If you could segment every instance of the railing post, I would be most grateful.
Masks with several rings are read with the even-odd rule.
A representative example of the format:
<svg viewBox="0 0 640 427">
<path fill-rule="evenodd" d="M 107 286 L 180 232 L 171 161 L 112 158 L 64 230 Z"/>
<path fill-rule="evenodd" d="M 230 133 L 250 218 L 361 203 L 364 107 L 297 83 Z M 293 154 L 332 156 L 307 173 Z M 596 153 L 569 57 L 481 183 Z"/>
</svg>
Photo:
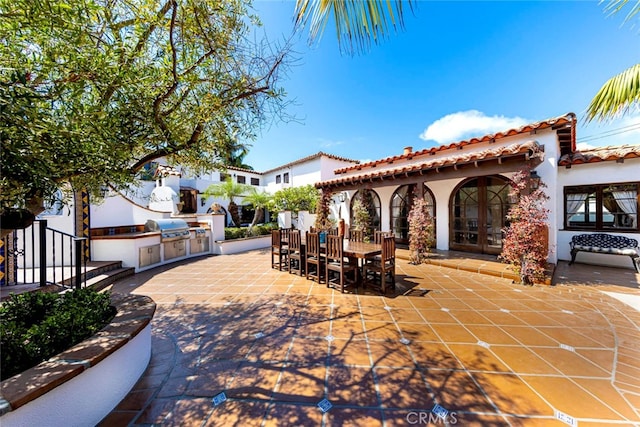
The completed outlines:
<svg viewBox="0 0 640 427">
<path fill-rule="evenodd" d="M 76 238 L 75 241 L 75 275 L 74 279 L 75 285 L 75 289 L 81 289 L 82 273 L 82 267 L 83 247 L 84 239 L 80 239 Z"/>
<path fill-rule="evenodd" d="M 42 287 L 46 286 L 47 257 L 47 253 L 46 248 L 47 247 L 46 240 L 47 220 L 40 220 L 39 223 L 39 285 Z"/>
</svg>

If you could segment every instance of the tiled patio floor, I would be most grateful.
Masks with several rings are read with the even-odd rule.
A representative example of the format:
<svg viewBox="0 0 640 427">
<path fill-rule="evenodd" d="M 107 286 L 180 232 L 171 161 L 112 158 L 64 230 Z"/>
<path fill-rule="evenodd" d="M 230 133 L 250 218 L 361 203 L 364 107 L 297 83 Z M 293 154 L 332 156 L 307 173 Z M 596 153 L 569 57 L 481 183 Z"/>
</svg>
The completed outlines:
<svg viewBox="0 0 640 427">
<path fill-rule="evenodd" d="M 449 425 L 565 425 L 572 420 L 581 425 L 640 425 L 640 312 L 600 291 L 609 290 L 640 294 L 640 277 L 631 270 L 617 269 L 599 276 L 603 281 L 592 286 L 570 283 L 572 277 L 595 272 L 593 267 L 578 265 L 558 267 L 559 285 L 527 287 L 511 284 L 511 280 L 432 265 L 413 266 L 399 259 L 397 291 L 384 298 L 371 291 L 343 294 L 299 277 L 271 269 L 269 250 L 224 256 L 203 258 L 169 268 L 142 273 L 114 284 L 113 291 L 150 295 L 158 304 L 152 331 L 152 358 L 148 369 L 129 395 L 104 421 L 102 425 L 293 426 L 399 426 L 435 424 L 440 420 L 430 412 L 436 404 L 448 411 Z M 324 413 L 317 405 L 325 398 L 333 406 Z M 222 392 L 227 400 L 212 402 Z"/>
</svg>

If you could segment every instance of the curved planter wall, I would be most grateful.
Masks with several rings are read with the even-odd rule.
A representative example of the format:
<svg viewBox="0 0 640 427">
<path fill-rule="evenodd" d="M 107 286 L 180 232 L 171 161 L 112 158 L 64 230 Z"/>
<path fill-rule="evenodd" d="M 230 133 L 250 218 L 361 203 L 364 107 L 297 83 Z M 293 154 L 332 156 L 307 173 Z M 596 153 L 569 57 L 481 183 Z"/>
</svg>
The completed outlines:
<svg viewBox="0 0 640 427">
<path fill-rule="evenodd" d="M 144 296 L 112 294 L 112 302 L 118 311 L 112 322 L 95 335 L 70 349 L 36 366 L 1 383 L 0 423 L 3 427 L 18 426 L 80 426 L 97 425 L 125 397 L 146 369 L 151 355 L 151 322 L 156 306 L 152 299 Z"/>
</svg>

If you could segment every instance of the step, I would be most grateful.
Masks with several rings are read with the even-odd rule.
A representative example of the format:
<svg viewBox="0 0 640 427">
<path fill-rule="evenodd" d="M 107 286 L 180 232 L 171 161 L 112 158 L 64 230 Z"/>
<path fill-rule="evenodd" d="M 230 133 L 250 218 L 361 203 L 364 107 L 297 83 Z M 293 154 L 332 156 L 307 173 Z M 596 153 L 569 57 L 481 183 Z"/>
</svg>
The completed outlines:
<svg viewBox="0 0 640 427">
<path fill-rule="evenodd" d="M 126 277 L 133 276 L 135 273 L 135 267 L 122 267 L 122 268 L 111 270 L 95 276 L 88 280 L 87 281 L 86 286 L 94 289 L 99 291 L 113 284 L 113 283 Z"/>
</svg>

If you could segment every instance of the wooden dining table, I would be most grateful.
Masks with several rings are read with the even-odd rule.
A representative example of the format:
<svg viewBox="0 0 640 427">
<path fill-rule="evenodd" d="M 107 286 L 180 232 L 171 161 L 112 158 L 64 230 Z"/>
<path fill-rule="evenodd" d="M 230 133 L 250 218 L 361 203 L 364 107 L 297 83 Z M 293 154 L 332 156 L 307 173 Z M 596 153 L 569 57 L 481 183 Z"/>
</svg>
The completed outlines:
<svg viewBox="0 0 640 427">
<path fill-rule="evenodd" d="M 358 260 L 364 260 L 369 259 L 381 254 L 382 250 L 382 245 L 380 244 L 363 242 L 358 242 L 344 239 L 343 244 L 343 252 L 345 257 Z M 362 281 L 362 273 L 358 267 L 356 280 L 359 285 Z M 303 236 L 301 241 L 303 255 L 306 251 L 306 242 Z M 321 249 L 324 249 L 325 243 L 320 244 Z"/>
</svg>

